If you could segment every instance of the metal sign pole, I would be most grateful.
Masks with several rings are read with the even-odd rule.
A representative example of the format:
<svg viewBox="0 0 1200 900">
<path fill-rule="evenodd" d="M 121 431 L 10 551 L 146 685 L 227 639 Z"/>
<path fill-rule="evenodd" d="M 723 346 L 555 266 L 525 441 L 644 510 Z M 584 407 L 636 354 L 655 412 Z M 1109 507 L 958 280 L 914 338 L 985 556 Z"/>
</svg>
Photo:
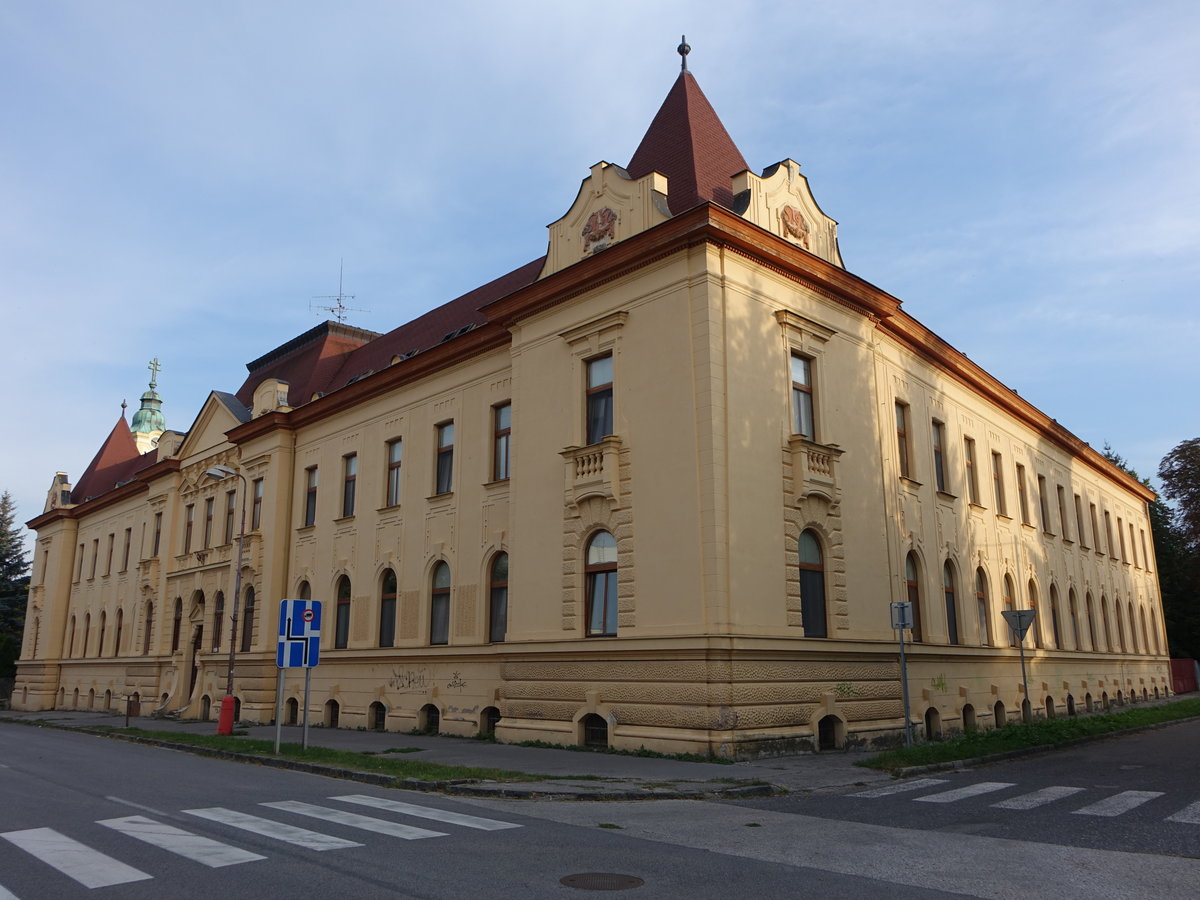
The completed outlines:
<svg viewBox="0 0 1200 900">
<path fill-rule="evenodd" d="M 309 720 L 309 697 L 312 667 L 305 667 L 304 709 L 303 731 L 302 742 L 302 749 L 307 750 L 308 746 Z"/>
<path fill-rule="evenodd" d="M 280 752 L 282 718 L 282 706 L 283 702 L 285 674 L 286 670 L 282 668 L 277 668 L 277 689 L 275 713 L 275 736 L 274 752 L 277 756 Z"/>
<path fill-rule="evenodd" d="M 899 629 L 899 645 L 903 702 L 903 708 L 905 728 L 905 746 L 912 747 L 912 730 L 909 695 L 907 676 L 905 651 L 904 630 Z"/>
</svg>

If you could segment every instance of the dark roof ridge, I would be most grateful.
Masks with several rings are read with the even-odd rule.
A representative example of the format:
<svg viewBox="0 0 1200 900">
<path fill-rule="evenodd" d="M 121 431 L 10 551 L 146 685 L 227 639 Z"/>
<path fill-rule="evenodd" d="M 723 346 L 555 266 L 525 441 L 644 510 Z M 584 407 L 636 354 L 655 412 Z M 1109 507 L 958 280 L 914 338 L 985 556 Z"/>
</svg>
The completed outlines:
<svg viewBox="0 0 1200 900">
<path fill-rule="evenodd" d="M 253 373 L 265 367 L 269 364 L 307 345 L 315 342 L 326 336 L 337 336 L 366 343 L 379 337 L 380 333 L 332 321 L 325 321 L 254 360 L 246 364 L 247 370 Z"/>
</svg>

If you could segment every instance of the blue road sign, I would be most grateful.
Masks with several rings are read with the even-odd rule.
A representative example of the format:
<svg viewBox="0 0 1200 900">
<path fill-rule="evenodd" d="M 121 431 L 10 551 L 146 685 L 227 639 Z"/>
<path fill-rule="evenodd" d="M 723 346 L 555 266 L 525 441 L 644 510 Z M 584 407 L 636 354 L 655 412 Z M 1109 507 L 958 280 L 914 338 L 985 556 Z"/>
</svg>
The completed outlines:
<svg viewBox="0 0 1200 900">
<path fill-rule="evenodd" d="M 277 668 L 309 668 L 318 666 L 321 622 L 321 601 L 286 599 L 281 601 L 277 650 Z"/>
</svg>

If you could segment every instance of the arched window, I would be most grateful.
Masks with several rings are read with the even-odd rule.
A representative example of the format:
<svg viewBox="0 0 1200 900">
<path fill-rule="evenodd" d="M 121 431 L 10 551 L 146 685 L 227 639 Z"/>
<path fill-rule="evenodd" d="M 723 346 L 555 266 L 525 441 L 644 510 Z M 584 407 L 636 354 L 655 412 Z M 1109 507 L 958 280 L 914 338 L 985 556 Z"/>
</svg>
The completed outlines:
<svg viewBox="0 0 1200 900">
<path fill-rule="evenodd" d="M 943 568 L 944 593 L 947 625 L 949 643 L 956 646 L 959 642 L 955 579 L 954 570 L 951 563 L 948 559 Z"/>
<path fill-rule="evenodd" d="M 144 655 L 148 655 L 151 647 L 154 615 L 154 605 L 152 601 L 147 601 L 145 613 L 145 622 L 142 651 Z"/>
<path fill-rule="evenodd" d="M 438 562 L 433 571 L 432 580 L 430 630 L 430 645 L 448 645 L 450 609 L 451 573 L 448 563 Z"/>
<path fill-rule="evenodd" d="M 1151 630 L 1153 637 L 1154 650 L 1156 654 L 1161 654 L 1160 634 L 1158 628 L 1155 608 L 1151 607 Z"/>
<path fill-rule="evenodd" d="M 806 637 L 828 637 L 827 624 L 825 578 L 822 553 L 819 541 L 812 531 L 806 530 L 800 534 L 798 541 L 799 577 L 802 623 Z"/>
<path fill-rule="evenodd" d="M 1105 640 L 1105 650 L 1113 653 L 1115 648 L 1113 643 L 1108 602 L 1106 596 L 1102 594 L 1101 599 L 1101 608 L 1103 629 Z"/>
<path fill-rule="evenodd" d="M 104 654 L 104 643 L 107 621 L 107 616 L 106 611 L 101 610 L 99 620 L 97 653 L 97 657 L 102 657 Z"/>
<path fill-rule="evenodd" d="M 224 595 L 222 591 L 218 591 L 214 599 L 213 622 L 213 631 L 212 650 L 216 651 L 220 650 L 221 644 L 221 636 L 224 629 L 224 622 L 225 600 Z"/>
<path fill-rule="evenodd" d="M 506 634 L 507 618 L 509 566 L 508 553 L 502 552 L 496 555 L 491 566 L 489 602 L 489 640 L 493 642 L 504 642 Z"/>
<path fill-rule="evenodd" d="M 1002 600 L 1005 610 L 1015 610 L 1015 591 L 1013 582 L 1010 576 L 1006 574 L 1003 580 L 1003 596 Z M 1009 646 L 1015 648 L 1018 646 L 1018 640 L 1014 631 L 1009 627 Z"/>
<path fill-rule="evenodd" d="M 379 625 L 378 646 L 382 648 L 394 647 L 397 594 L 397 580 L 393 569 L 386 569 L 383 573 L 381 581 L 380 596 Z"/>
<path fill-rule="evenodd" d="M 350 626 L 351 583 L 347 576 L 343 575 L 338 579 L 336 587 L 336 609 L 334 645 L 335 649 L 345 649 L 348 645 Z"/>
<path fill-rule="evenodd" d="M 1060 614 L 1058 593 L 1056 585 L 1051 584 L 1050 589 L 1051 635 L 1054 649 L 1062 649 L 1062 644 Z"/>
<path fill-rule="evenodd" d="M 978 634 L 980 646 L 991 646 L 991 632 L 989 618 L 989 606 L 987 577 L 983 568 L 979 567 L 976 572 L 975 589 Z"/>
<path fill-rule="evenodd" d="M 180 644 L 182 617 L 182 600 L 178 596 L 175 601 L 173 617 L 173 623 L 171 647 L 171 652 L 177 652 L 180 648 Z"/>
<path fill-rule="evenodd" d="M 307 580 L 300 582 L 298 590 L 298 599 L 305 600 L 311 600 L 311 587 Z"/>
<path fill-rule="evenodd" d="M 1095 627 L 1095 617 L 1093 599 L 1090 591 L 1085 594 L 1085 611 L 1087 623 L 1087 631 L 1089 639 L 1089 648 L 1093 651 L 1098 650 Z"/>
<path fill-rule="evenodd" d="M 585 571 L 586 583 L 586 616 L 588 636 L 610 636 L 617 634 L 617 612 L 618 600 L 617 577 L 617 546 L 614 538 L 608 531 L 600 531 L 593 535 L 587 546 Z"/>
<path fill-rule="evenodd" d="M 1120 652 L 1124 653 L 1128 652 L 1125 635 L 1124 625 L 1124 621 L 1122 605 L 1118 596 L 1114 601 L 1114 609 L 1117 627 L 1118 641 Z"/>
<path fill-rule="evenodd" d="M 1078 618 L 1077 599 L 1074 589 L 1070 587 L 1068 598 L 1068 613 L 1071 629 L 1072 648 L 1076 650 L 1081 649 L 1081 637 L 1079 627 Z"/>
<path fill-rule="evenodd" d="M 256 613 L 256 594 L 253 586 L 246 586 L 244 593 L 244 609 L 242 621 L 240 652 L 249 652 L 252 646 Z"/>
<path fill-rule="evenodd" d="M 1142 652 L 1148 654 L 1150 650 L 1149 632 L 1148 632 L 1144 605 L 1139 608 L 1139 614 L 1142 636 Z"/>
<path fill-rule="evenodd" d="M 912 642 L 920 642 L 923 638 L 918 562 L 914 553 L 910 552 L 906 558 L 905 568 L 906 582 L 906 597 L 911 606 L 912 623 L 911 638 Z"/>
<path fill-rule="evenodd" d="M 1041 627 L 1041 618 L 1042 612 L 1039 608 L 1037 587 L 1034 580 L 1031 578 L 1028 584 L 1029 604 L 1029 608 L 1035 611 L 1035 615 L 1031 627 L 1035 648 L 1041 649 L 1043 646 Z"/>
<path fill-rule="evenodd" d="M 123 609 L 119 608 L 116 613 L 113 649 L 112 656 L 119 656 L 121 644 L 123 628 Z M 1143 631 L 1145 624 L 1143 615 Z"/>
<path fill-rule="evenodd" d="M 1137 628 L 1133 600 L 1127 602 L 1127 619 L 1129 630 L 1129 644 L 1131 653 L 1138 653 L 1139 649 Z"/>
<path fill-rule="evenodd" d="M 65 651 L 62 655 L 68 658 L 74 657 L 74 646 L 76 626 L 76 617 L 72 616 L 69 623 L 68 636 L 65 647 Z"/>
</svg>

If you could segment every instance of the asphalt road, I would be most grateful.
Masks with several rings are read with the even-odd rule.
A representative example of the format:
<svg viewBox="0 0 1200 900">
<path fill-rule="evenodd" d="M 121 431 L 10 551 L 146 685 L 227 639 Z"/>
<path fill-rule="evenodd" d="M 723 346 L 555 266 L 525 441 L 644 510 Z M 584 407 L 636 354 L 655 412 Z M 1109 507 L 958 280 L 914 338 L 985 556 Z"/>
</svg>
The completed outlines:
<svg viewBox="0 0 1200 900">
<path fill-rule="evenodd" d="M 125 898 L 355 898 L 564 898 L 591 894 L 560 883 L 564 876 L 604 872 L 643 880 L 625 896 L 665 898 L 722 898 L 748 891 L 759 897 L 789 897 L 812 891 L 830 897 L 938 897 L 927 888 L 896 887 L 889 880 L 805 866 L 797 859 L 757 859 L 707 846 L 674 845 L 607 826 L 622 808 L 652 807 L 658 804 L 606 804 L 579 822 L 561 822 L 538 811 L 595 804 L 511 804 L 500 813 L 439 796 L 373 788 L 329 778 L 203 758 L 167 750 L 50 729 L 12 726 L 0 728 L 0 900 L 101 896 Z M 747 827 L 721 823 L 711 832 L 715 839 L 732 828 L 738 838 Z M 714 804 L 695 804 L 691 809 L 718 809 Z"/>
</svg>

